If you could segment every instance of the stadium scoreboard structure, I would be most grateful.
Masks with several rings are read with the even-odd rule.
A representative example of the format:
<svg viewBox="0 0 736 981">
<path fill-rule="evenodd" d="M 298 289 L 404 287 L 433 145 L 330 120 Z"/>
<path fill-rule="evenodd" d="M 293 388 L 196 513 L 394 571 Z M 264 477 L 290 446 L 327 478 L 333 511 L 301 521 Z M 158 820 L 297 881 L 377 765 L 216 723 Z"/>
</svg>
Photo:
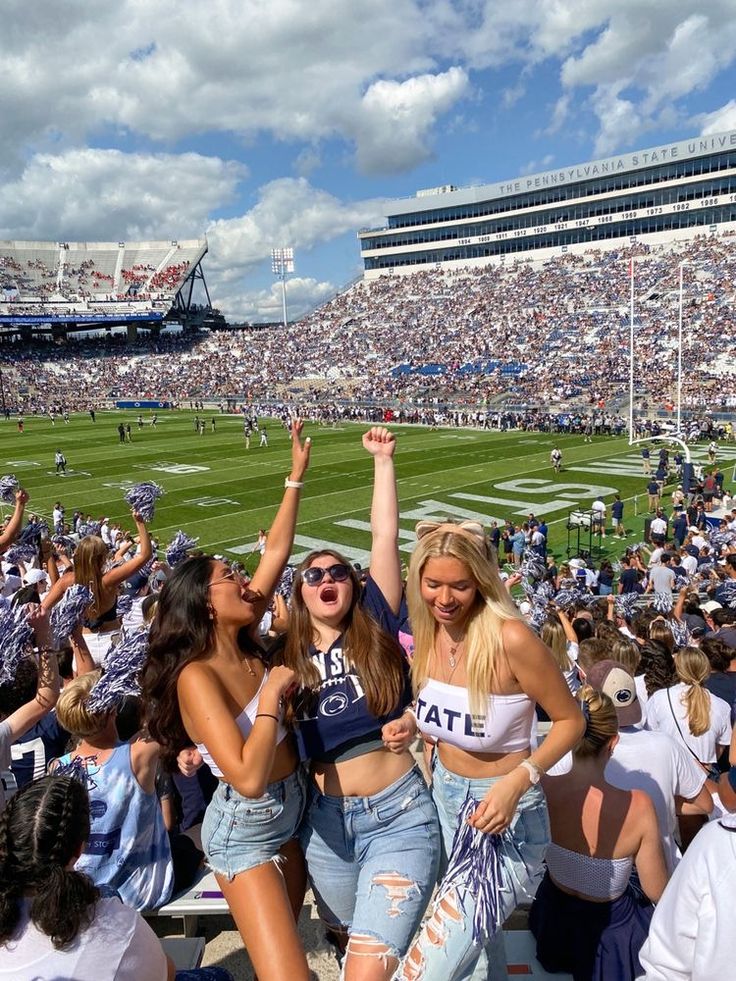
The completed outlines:
<svg viewBox="0 0 736 981">
<path fill-rule="evenodd" d="M 388 227 L 358 232 L 366 279 L 383 274 L 414 272 L 423 267 L 479 266 L 510 256 L 544 257 L 588 247 L 613 248 L 638 240 L 651 241 L 736 230 L 736 129 L 725 133 L 700 137 L 488 185 L 459 188 L 450 185 L 418 191 L 414 198 L 398 200 L 387 209 Z"/>
</svg>

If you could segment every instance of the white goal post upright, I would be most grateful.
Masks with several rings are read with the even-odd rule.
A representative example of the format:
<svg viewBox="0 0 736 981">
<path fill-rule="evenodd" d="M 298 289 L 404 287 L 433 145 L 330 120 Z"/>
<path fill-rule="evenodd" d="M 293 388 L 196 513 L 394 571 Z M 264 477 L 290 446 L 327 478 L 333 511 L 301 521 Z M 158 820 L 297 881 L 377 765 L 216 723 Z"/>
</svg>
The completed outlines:
<svg viewBox="0 0 736 981">
<path fill-rule="evenodd" d="M 687 493 L 692 475 L 692 465 L 690 449 L 682 438 L 681 427 L 682 337 L 682 298 L 683 294 L 682 279 L 684 262 L 680 263 L 680 296 L 679 319 L 678 354 L 678 394 L 677 417 L 677 434 L 649 437 L 635 438 L 634 421 L 634 315 L 635 295 L 634 291 L 635 277 L 635 260 L 633 256 L 629 259 L 630 287 L 629 338 L 629 446 L 656 441 L 674 443 L 680 446 L 684 454 L 686 466 L 683 476 L 683 484 Z"/>
</svg>

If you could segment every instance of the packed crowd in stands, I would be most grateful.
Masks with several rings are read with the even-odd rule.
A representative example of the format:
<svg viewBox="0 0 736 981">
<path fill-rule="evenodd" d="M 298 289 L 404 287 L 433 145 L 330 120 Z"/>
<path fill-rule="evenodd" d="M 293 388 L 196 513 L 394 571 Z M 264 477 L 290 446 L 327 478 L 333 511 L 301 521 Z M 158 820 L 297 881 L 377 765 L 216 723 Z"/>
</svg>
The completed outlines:
<svg viewBox="0 0 736 981">
<path fill-rule="evenodd" d="M 167 245 L 165 249 L 151 249 L 148 253 L 156 256 L 156 263 L 133 261 L 128 265 L 122 264 L 117 275 L 118 251 L 91 248 L 82 253 L 88 257 L 78 262 L 73 258 L 66 262 L 60 262 L 60 258 L 77 254 L 59 247 L 53 259 L 48 248 L 42 251 L 47 258 L 26 258 L 27 249 L 22 249 L 16 254 L 0 254 L 0 314 L 17 316 L 87 312 L 106 312 L 110 303 L 118 304 L 133 298 L 138 302 L 171 300 L 186 278 L 192 262 L 175 255 L 161 263 L 172 247 Z"/>
<path fill-rule="evenodd" d="M 312 553 L 296 568 L 288 566 L 311 452 L 296 421 L 282 503 L 262 541 L 254 575 L 219 556 L 203 556 L 183 531 L 169 544 L 153 540 L 154 508 L 150 485 L 131 490 L 132 520 L 126 529 L 56 505 L 51 530 L 29 512 L 28 494 L 9 477 L 0 480 L 0 495 L 16 504 L 0 535 L 0 978 L 125 977 L 163 981 L 175 971 L 140 913 L 156 909 L 212 870 L 259 977 L 310 977 L 296 922 L 309 881 L 328 937 L 348 977 L 368 969 L 375 981 L 506 976 L 502 923 L 524 903 L 542 966 L 583 981 L 729 978 L 736 799 L 736 507 L 715 464 L 666 498 L 655 473 L 647 488 L 651 517 L 647 541 L 630 544 L 622 502 L 593 502 L 595 531 L 621 540 L 617 561 L 554 561 L 543 519 L 485 529 L 472 522 L 421 522 L 405 582 L 400 569 L 394 434 L 376 424 L 362 438 L 374 467 L 371 567 L 359 570 L 330 548 Z M 327 423 L 344 417 L 382 423 L 388 406 L 398 420 L 604 434 L 625 429 L 616 402 L 627 382 L 628 254 L 592 252 L 546 262 L 450 274 L 434 271 L 360 284 L 289 329 L 0 348 L 4 384 L 22 413 L 62 413 L 122 398 L 220 402 L 223 410 L 273 408 L 286 419 L 298 405 Z M 674 399 L 678 264 L 687 260 L 683 402 L 707 439 L 735 398 L 713 337 L 732 335 L 734 267 L 727 239 L 701 238 L 675 250 L 635 247 L 637 386 L 663 408 Z"/>
<path fill-rule="evenodd" d="M 402 278 L 386 277 L 358 284 L 287 329 L 224 331 L 181 339 L 159 337 L 124 348 L 92 342 L 27 348 L 13 344 L 4 356 L 8 378 L 24 412 L 32 411 L 39 397 L 59 403 L 66 388 L 64 380 L 71 372 L 81 398 L 155 398 L 178 402 L 194 398 L 298 401 L 302 405 L 324 401 L 355 404 L 381 403 L 410 411 L 421 406 L 462 407 L 465 411 L 542 404 L 552 409 L 587 406 L 610 412 L 620 408 L 628 385 L 629 258 L 634 257 L 636 398 L 640 409 L 670 410 L 676 401 L 679 263 L 684 263 L 682 405 L 697 413 L 736 409 L 732 358 L 715 339 L 733 336 L 736 259 L 731 237 L 701 237 L 676 247 L 633 246 L 631 250 L 563 255 L 540 265 L 516 260 L 482 270 L 424 271 Z M 184 264 L 167 269 L 166 282 L 186 272 Z"/>
<path fill-rule="evenodd" d="M 376 425 L 361 437 L 374 466 L 371 566 L 361 570 L 330 548 L 311 552 L 297 568 L 289 566 L 302 487 L 309 478 L 310 444 L 293 421 L 290 468 L 278 513 L 261 537 L 256 571 L 197 551 L 197 541 L 180 531 L 169 544 L 154 541 L 156 485 L 137 485 L 125 495 L 133 510 L 127 528 L 55 505 L 52 529 L 30 513 L 29 497 L 10 474 L 0 480 L 0 497 L 16 503 L 0 535 L 0 978 L 115 977 L 160 981 L 175 976 L 158 940 L 142 918 L 212 869 L 259 978 L 310 976 L 296 923 L 309 880 L 327 934 L 348 975 L 367 963 L 375 979 L 506 978 L 503 923 L 520 903 L 530 904 L 529 923 L 543 967 L 584 981 L 730 978 L 736 815 L 736 509 L 714 464 L 689 490 L 676 482 L 681 461 L 661 451 L 672 494 L 653 481 L 648 540 L 631 545 L 622 503 L 593 502 L 597 532 L 620 540 L 620 560 L 595 565 L 587 555 L 557 563 L 548 549 L 544 520 L 484 528 L 474 522 L 421 522 L 405 581 L 397 547 L 399 505 L 394 470 L 396 435 Z M 228 972 L 214 967 L 208 977 L 223 981 Z"/>
</svg>

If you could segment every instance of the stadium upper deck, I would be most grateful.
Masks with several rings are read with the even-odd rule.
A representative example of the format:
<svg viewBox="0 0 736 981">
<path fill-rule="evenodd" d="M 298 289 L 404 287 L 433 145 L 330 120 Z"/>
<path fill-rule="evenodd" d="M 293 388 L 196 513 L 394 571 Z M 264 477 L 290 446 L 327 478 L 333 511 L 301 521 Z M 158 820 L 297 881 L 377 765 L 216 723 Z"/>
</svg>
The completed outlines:
<svg viewBox="0 0 736 981">
<path fill-rule="evenodd" d="M 636 239 L 687 238 L 701 231 L 717 232 L 736 229 L 736 131 L 729 131 L 493 184 L 463 188 L 446 187 L 417 192 L 416 198 L 398 200 L 388 211 L 388 227 L 359 232 L 366 277 L 414 271 L 417 266 L 481 265 L 511 254 L 534 253 L 534 259 L 596 245 L 618 247 Z"/>
<path fill-rule="evenodd" d="M 87 327 L 114 322 L 160 322 L 171 308 L 178 293 L 192 276 L 199 273 L 201 260 L 208 251 L 205 239 L 190 241 L 95 243 L 0 241 L 0 326 L 36 326 L 49 323 Z"/>
</svg>

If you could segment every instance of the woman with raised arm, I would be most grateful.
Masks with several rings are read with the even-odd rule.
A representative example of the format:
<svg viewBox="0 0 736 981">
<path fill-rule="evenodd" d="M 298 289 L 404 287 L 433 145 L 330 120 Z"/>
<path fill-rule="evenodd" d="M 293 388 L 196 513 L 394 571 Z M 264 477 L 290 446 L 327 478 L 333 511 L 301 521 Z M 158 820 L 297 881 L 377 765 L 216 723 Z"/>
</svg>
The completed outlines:
<svg viewBox="0 0 736 981">
<path fill-rule="evenodd" d="M 308 554 L 296 572 L 284 659 L 302 687 L 293 704 L 302 758 L 311 760 L 311 783 L 301 838 L 319 912 L 340 952 L 345 952 L 344 976 L 352 981 L 383 981 L 393 974 L 418 925 L 436 880 L 439 846 L 438 820 L 424 779 L 407 747 L 416 730 L 407 662 L 397 641 L 402 587 L 398 549 L 398 504 L 393 458 L 396 438 L 384 427 L 374 427 L 363 436 L 363 446 L 375 461 L 371 519 L 372 545 L 369 575 L 364 586 L 347 558 L 329 549 Z"/>
<path fill-rule="evenodd" d="M 153 554 L 150 536 L 147 526 L 139 514 L 131 512 L 138 531 L 140 547 L 133 558 L 125 560 L 106 570 L 111 554 L 102 539 L 95 534 L 84 537 L 74 552 L 73 565 L 62 574 L 43 600 L 44 608 L 50 609 L 57 603 L 72 584 L 79 584 L 89 587 L 95 599 L 87 611 L 83 626 L 86 641 L 96 665 L 101 663 L 112 641 L 111 633 L 120 630 L 121 622 L 117 610 L 118 588 L 149 562 Z M 130 537 L 115 555 L 115 559 L 124 559 L 125 553 L 131 549 L 133 543 Z"/>
<path fill-rule="evenodd" d="M 9 518 L 0 533 L 0 554 L 4 553 L 6 549 L 10 547 L 17 537 L 21 529 L 24 515 L 25 507 L 29 499 L 29 494 L 24 489 L 19 487 L 15 494 L 15 505 L 13 513 Z"/>
<path fill-rule="evenodd" d="M 501 924 L 523 898 L 532 894 L 542 872 L 542 861 L 549 839 L 548 812 L 539 782 L 542 774 L 572 748 L 583 731 L 583 717 L 551 653 L 524 622 L 498 574 L 483 528 L 475 522 L 420 523 L 417 527 L 418 543 L 411 559 L 407 584 L 407 597 L 415 644 L 412 668 L 418 726 L 425 738 L 434 742 L 432 788 L 442 830 L 444 865 L 453 854 L 430 915 L 402 964 L 402 978 L 444 981 L 475 976 L 506 978 Z M 535 705 L 537 701 L 553 723 L 546 740 L 532 752 L 531 739 Z"/>
<path fill-rule="evenodd" d="M 291 472 L 258 569 L 248 584 L 223 562 L 207 556 L 195 556 L 178 564 L 161 589 L 149 641 L 149 655 L 140 677 L 150 733 L 162 746 L 162 756 L 173 769 L 178 752 L 194 742 L 220 783 L 206 812 L 202 830 L 202 846 L 232 913 L 259 978 L 307 981 L 309 973 L 295 923 L 306 891 L 303 859 L 295 837 L 304 806 L 304 783 L 295 746 L 282 721 L 282 703 L 292 685 L 294 673 L 285 667 L 269 667 L 257 642 L 257 629 L 291 553 L 304 474 L 309 461 L 310 441 L 301 442 L 302 422 L 292 425 Z"/>
</svg>

